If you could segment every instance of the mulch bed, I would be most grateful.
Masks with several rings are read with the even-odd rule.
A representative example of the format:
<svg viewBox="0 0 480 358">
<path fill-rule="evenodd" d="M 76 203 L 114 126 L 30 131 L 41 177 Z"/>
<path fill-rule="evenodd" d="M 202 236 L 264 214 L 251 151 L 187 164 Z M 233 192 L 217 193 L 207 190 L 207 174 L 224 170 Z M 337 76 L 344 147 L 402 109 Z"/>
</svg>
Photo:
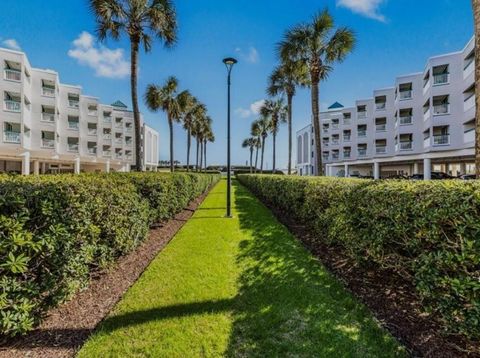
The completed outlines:
<svg viewBox="0 0 480 358">
<path fill-rule="evenodd" d="M 93 277 L 88 288 L 78 294 L 71 300 L 49 311 L 39 327 L 24 337 L 13 339 L 0 344 L 0 357 L 53 357 L 73 357 L 95 328 L 111 310 L 127 290 L 140 276 L 149 264 L 168 243 L 191 216 L 207 195 L 209 191 L 195 200 L 183 211 L 175 216 L 175 218 L 155 227 L 150 231 L 149 236 L 135 251 L 119 259 L 114 267 L 105 272 L 100 272 Z"/>
<path fill-rule="evenodd" d="M 385 328 L 402 343 L 413 357 L 480 357 L 480 342 L 469 340 L 463 337 L 455 335 L 448 335 L 439 321 L 432 315 L 425 313 L 422 309 L 421 300 L 416 294 L 412 283 L 393 272 L 376 268 L 359 267 L 352 258 L 348 256 L 342 247 L 323 244 L 313 237 L 304 225 L 300 225 L 276 208 L 266 204 L 275 215 L 297 238 L 315 256 L 357 297 L 371 310 L 378 321 Z"/>
</svg>

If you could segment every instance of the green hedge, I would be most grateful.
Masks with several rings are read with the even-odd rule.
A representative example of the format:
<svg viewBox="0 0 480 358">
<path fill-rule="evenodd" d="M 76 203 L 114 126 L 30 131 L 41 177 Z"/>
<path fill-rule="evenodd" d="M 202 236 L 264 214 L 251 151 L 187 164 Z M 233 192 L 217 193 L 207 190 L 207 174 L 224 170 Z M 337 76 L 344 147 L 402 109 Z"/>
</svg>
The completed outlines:
<svg viewBox="0 0 480 358">
<path fill-rule="evenodd" d="M 87 286 L 91 272 L 105 267 L 133 249 L 146 238 L 150 224 L 172 217 L 219 179 L 219 175 L 144 173 L 117 173 L 113 174 L 91 174 L 30 177 L 14 176 L 0 176 L 0 333 L 6 335 L 22 334 L 32 329 L 46 310 L 69 298 L 80 289 Z"/>
<path fill-rule="evenodd" d="M 277 176 L 243 175 L 238 179 L 265 202 L 281 210 L 287 215 L 307 225 L 317 240 L 331 244 L 341 244 L 359 264 L 372 264 L 394 271 L 403 277 L 410 278 L 423 302 L 426 310 L 436 313 L 450 332 L 463 334 L 471 338 L 480 338 L 480 182 L 446 181 L 413 182 L 409 181 L 376 181 L 352 179 L 308 178 Z"/>
</svg>

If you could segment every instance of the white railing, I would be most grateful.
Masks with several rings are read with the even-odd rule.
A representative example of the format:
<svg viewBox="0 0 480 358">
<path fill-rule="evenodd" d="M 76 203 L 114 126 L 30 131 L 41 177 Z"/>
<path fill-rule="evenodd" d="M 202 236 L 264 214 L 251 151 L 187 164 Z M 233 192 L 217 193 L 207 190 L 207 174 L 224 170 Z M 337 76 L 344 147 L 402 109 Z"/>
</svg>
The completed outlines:
<svg viewBox="0 0 480 358">
<path fill-rule="evenodd" d="M 88 150 L 88 154 L 92 155 L 96 155 L 97 153 L 97 148 L 95 147 L 89 147 Z"/>
<path fill-rule="evenodd" d="M 400 125 L 408 125 L 412 124 L 412 116 L 405 116 L 401 117 L 398 118 L 400 118 L 399 121 Z"/>
<path fill-rule="evenodd" d="M 79 128 L 79 123 L 77 122 L 72 121 L 68 121 L 68 128 L 74 130 L 78 130 Z"/>
<path fill-rule="evenodd" d="M 21 80 L 21 71 L 12 69 L 5 69 L 4 74 L 4 78 L 7 80 L 20 82 Z"/>
<path fill-rule="evenodd" d="M 350 118 L 347 118 L 343 119 L 343 125 L 351 125 L 351 120 Z"/>
<path fill-rule="evenodd" d="M 77 100 L 68 100 L 69 106 L 69 107 L 78 109 L 79 107 L 79 101 Z"/>
<path fill-rule="evenodd" d="M 364 130 L 360 130 L 362 131 L 358 131 L 358 137 L 366 137 L 366 131 Z"/>
<path fill-rule="evenodd" d="M 475 128 L 473 128 L 464 132 L 464 142 L 467 143 L 474 142 L 475 140 Z"/>
<path fill-rule="evenodd" d="M 88 111 L 88 115 L 93 116 L 97 116 L 98 113 L 97 110 L 95 110 L 89 109 Z"/>
<path fill-rule="evenodd" d="M 437 85 L 444 84 L 448 83 L 449 75 L 448 73 L 444 74 L 438 74 L 433 76 L 434 80 L 434 85 Z"/>
<path fill-rule="evenodd" d="M 55 90 L 54 88 L 46 87 L 42 87 L 42 95 L 45 96 L 50 97 L 54 97 L 55 95 Z"/>
<path fill-rule="evenodd" d="M 332 139 L 332 142 L 330 142 L 334 145 L 338 145 L 339 143 L 339 139 Z"/>
<path fill-rule="evenodd" d="M 339 129 L 339 124 L 338 123 L 336 124 L 332 124 L 332 129 L 336 130 Z"/>
<path fill-rule="evenodd" d="M 351 140 L 351 136 L 349 135 L 345 135 L 344 134 L 343 139 L 345 142 L 349 142 Z"/>
<path fill-rule="evenodd" d="M 384 102 L 380 102 L 382 103 L 376 103 L 376 110 L 380 110 L 379 111 L 387 109 L 386 108 L 386 103 Z"/>
<path fill-rule="evenodd" d="M 120 129 L 124 128 L 123 127 L 123 123 L 121 122 L 116 122 L 115 124 L 115 128 Z"/>
<path fill-rule="evenodd" d="M 386 152 L 386 146 L 376 146 L 376 154 L 385 154 Z"/>
<path fill-rule="evenodd" d="M 472 59 L 469 63 L 468 62 L 464 69 L 463 75 L 464 79 L 465 79 L 473 73 L 474 69 L 474 62 L 475 62 L 473 58 Z"/>
<path fill-rule="evenodd" d="M 21 133 L 19 132 L 9 131 L 5 131 L 4 134 L 4 142 L 13 143 L 20 143 L 21 141 Z"/>
<path fill-rule="evenodd" d="M 347 152 L 343 152 L 343 157 L 347 159 L 349 159 L 351 156 L 351 152 L 349 151 L 345 151 Z"/>
<path fill-rule="evenodd" d="M 431 111 L 429 107 L 428 110 L 424 112 L 424 121 L 425 121 L 430 118 L 431 114 Z"/>
<path fill-rule="evenodd" d="M 365 157 L 367 154 L 367 149 L 358 149 L 358 156 L 361 157 Z"/>
<path fill-rule="evenodd" d="M 413 146 L 413 142 L 411 141 L 408 141 L 404 142 L 400 142 L 399 145 L 399 149 L 402 151 L 408 150 L 412 150 Z"/>
<path fill-rule="evenodd" d="M 41 144 L 43 148 L 47 148 L 51 149 L 55 147 L 55 143 L 54 139 L 47 139 L 43 138 L 41 141 Z"/>
<path fill-rule="evenodd" d="M 103 156 L 106 157 L 111 157 L 111 151 L 109 150 L 103 150 Z"/>
<path fill-rule="evenodd" d="M 103 137 L 103 139 L 108 140 L 112 139 L 111 138 L 111 134 L 104 134 Z"/>
<path fill-rule="evenodd" d="M 5 100 L 5 110 L 15 112 L 20 112 L 21 110 L 21 102 L 10 100 Z"/>
<path fill-rule="evenodd" d="M 323 132 L 328 133 L 329 132 L 329 128 L 327 127 L 323 127 L 322 131 L 323 129 Z"/>
<path fill-rule="evenodd" d="M 111 123 L 111 117 L 104 117 L 103 120 L 103 122 L 108 124 Z"/>
<path fill-rule="evenodd" d="M 377 132 L 381 132 L 386 131 L 386 124 L 377 124 L 376 126 L 376 130 Z"/>
<path fill-rule="evenodd" d="M 122 138 L 116 138 L 115 141 L 116 144 L 122 144 Z"/>
<path fill-rule="evenodd" d="M 433 138 L 433 144 L 436 145 L 448 145 L 449 143 L 450 135 L 434 135 Z"/>
<path fill-rule="evenodd" d="M 470 109 L 475 106 L 475 93 L 472 93 L 464 102 L 464 111 L 468 111 Z"/>
<path fill-rule="evenodd" d="M 426 137 L 428 138 L 424 138 L 424 148 L 426 148 L 430 147 L 430 137 Z"/>
<path fill-rule="evenodd" d="M 97 129 L 95 129 L 89 128 L 88 131 L 88 135 L 97 135 Z"/>
<path fill-rule="evenodd" d="M 367 116 L 367 112 L 363 111 L 364 112 L 358 112 L 358 119 L 365 119 Z"/>
<path fill-rule="evenodd" d="M 412 97 L 412 90 L 406 90 L 404 91 L 400 91 L 400 99 L 403 100 L 411 99 Z"/>
<path fill-rule="evenodd" d="M 339 154 L 337 153 L 333 153 L 332 156 L 332 160 L 338 160 L 339 158 Z"/>
<path fill-rule="evenodd" d="M 447 103 L 441 103 L 443 104 L 434 105 L 434 115 L 439 115 L 448 114 L 449 112 L 449 104 Z"/>
<path fill-rule="evenodd" d="M 428 90 L 430 86 L 429 87 L 430 83 L 430 79 L 429 77 L 427 81 L 424 80 L 423 89 L 423 94 L 425 95 Z"/>
<path fill-rule="evenodd" d="M 73 152 L 78 152 L 79 148 L 79 144 L 77 144 L 69 143 L 68 146 L 68 151 Z"/>
<path fill-rule="evenodd" d="M 126 127 L 126 131 L 127 133 L 131 133 L 132 131 L 132 127 Z"/>
<path fill-rule="evenodd" d="M 51 113 L 42 112 L 42 121 L 47 122 L 53 123 L 55 120 L 55 114 Z"/>
</svg>

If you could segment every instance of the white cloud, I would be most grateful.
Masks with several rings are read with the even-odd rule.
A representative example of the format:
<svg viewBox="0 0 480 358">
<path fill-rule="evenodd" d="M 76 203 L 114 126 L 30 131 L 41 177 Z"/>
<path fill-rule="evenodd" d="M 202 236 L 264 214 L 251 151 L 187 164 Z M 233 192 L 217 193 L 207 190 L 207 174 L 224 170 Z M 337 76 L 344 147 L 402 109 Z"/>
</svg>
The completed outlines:
<svg viewBox="0 0 480 358">
<path fill-rule="evenodd" d="M 78 38 L 73 41 L 73 48 L 68 51 L 68 55 L 76 60 L 81 64 L 89 67 L 95 70 L 95 74 L 99 77 L 116 78 L 126 78 L 130 73 L 130 63 L 124 58 L 124 50 L 120 48 L 113 50 L 101 45 L 97 44 L 93 36 L 89 33 L 84 31 L 80 34 Z"/>
<path fill-rule="evenodd" d="M 260 109 L 265 102 L 265 101 L 266 100 L 262 99 L 252 103 L 249 107 L 250 108 L 239 108 L 235 109 L 235 114 L 242 118 L 247 118 L 254 115 L 258 115 L 260 111 Z"/>
<path fill-rule="evenodd" d="M 247 52 L 238 47 L 235 50 L 243 60 L 249 63 L 257 63 L 259 60 L 259 54 L 256 48 L 252 46 L 250 46 Z"/>
<path fill-rule="evenodd" d="M 15 39 L 7 39 L 3 41 L 2 40 L 2 44 L 6 47 L 13 50 L 20 51 L 21 49 L 20 45 L 18 43 Z"/>
<path fill-rule="evenodd" d="M 380 13 L 379 10 L 380 5 L 387 0 L 337 0 L 337 6 L 345 7 L 351 10 L 352 12 L 357 13 L 370 18 L 383 22 L 387 21 L 386 20 L 385 16 Z"/>
</svg>

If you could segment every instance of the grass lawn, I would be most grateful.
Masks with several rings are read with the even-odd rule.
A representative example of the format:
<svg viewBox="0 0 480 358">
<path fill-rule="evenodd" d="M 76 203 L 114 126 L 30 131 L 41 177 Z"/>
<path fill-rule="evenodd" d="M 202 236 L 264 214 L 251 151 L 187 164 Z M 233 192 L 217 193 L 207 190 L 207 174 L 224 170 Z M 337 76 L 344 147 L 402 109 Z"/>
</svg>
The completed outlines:
<svg viewBox="0 0 480 358">
<path fill-rule="evenodd" d="M 170 243 L 157 257 L 80 351 L 79 357 L 202 357 L 223 356 L 262 357 L 390 357 L 406 355 L 397 342 L 375 322 L 368 310 L 348 293 L 294 238 L 255 197 L 238 184 L 234 182 L 234 219 L 224 219 L 226 182 L 222 180 L 211 192 L 195 214 Z"/>
</svg>

